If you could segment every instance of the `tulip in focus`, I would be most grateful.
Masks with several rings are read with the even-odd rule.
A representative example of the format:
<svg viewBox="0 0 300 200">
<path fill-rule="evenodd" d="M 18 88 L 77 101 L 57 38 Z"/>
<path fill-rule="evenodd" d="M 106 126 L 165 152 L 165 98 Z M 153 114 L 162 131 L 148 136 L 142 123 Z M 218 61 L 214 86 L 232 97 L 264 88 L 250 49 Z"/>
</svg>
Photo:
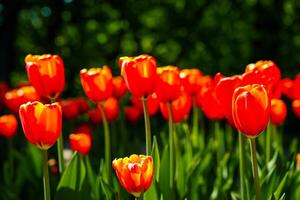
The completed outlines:
<svg viewBox="0 0 300 200">
<path fill-rule="evenodd" d="M 285 121 L 287 113 L 287 109 L 286 105 L 284 101 L 280 99 L 272 99 L 271 102 L 271 123 L 274 125 L 279 125 L 283 123 Z"/>
<path fill-rule="evenodd" d="M 134 154 L 129 157 L 130 158 L 127 157 L 113 160 L 112 165 L 114 169 L 116 172 L 118 179 L 121 184 L 126 190 L 126 191 L 130 193 L 136 197 L 140 197 L 142 193 L 146 192 L 148 190 L 152 183 L 153 177 L 153 160 L 151 156 L 139 155 Z"/>
<path fill-rule="evenodd" d="M 59 55 L 43 54 L 45 55 L 34 55 L 28 54 L 25 59 L 26 67 L 27 72 L 31 85 L 35 87 L 36 90 L 40 96 L 47 97 L 52 99 L 56 99 L 64 89 L 65 80 L 64 73 L 64 65 L 63 61 Z"/>
<path fill-rule="evenodd" d="M 107 66 L 103 66 L 103 68 L 99 68 L 83 69 L 80 72 L 81 83 L 85 93 L 88 98 L 97 103 L 103 101 L 112 96 L 112 91 L 113 87 L 112 82 L 112 76 L 110 68 Z"/>
<path fill-rule="evenodd" d="M 157 71 L 156 73 L 157 66 L 155 58 L 149 55 L 139 55 L 141 56 L 131 57 L 121 57 L 119 60 L 119 65 L 121 69 L 121 73 L 124 78 L 126 85 L 128 89 L 134 96 L 139 97 L 147 96 L 153 93 L 155 88 L 155 83 L 157 76 Z"/>
<path fill-rule="evenodd" d="M 90 152 L 92 140 L 91 137 L 92 136 L 85 133 L 72 133 L 74 134 L 70 134 L 69 138 L 72 150 L 74 151 L 78 151 L 81 155 L 86 155 Z"/>
<path fill-rule="evenodd" d="M 6 114 L 8 115 L 4 115 L 0 116 L 0 135 L 4 136 L 4 137 L 9 139 L 13 137 L 16 133 L 18 124 L 17 120 L 15 116 L 11 114 Z"/>
<path fill-rule="evenodd" d="M 53 145 L 55 144 L 62 130 L 62 111 L 60 106 L 58 103 L 48 104 L 43 104 L 39 102 L 35 101 L 36 102 L 29 102 L 20 106 L 19 114 L 24 133 L 28 141 L 32 144 L 43 150 L 47 150 Z"/>
<path fill-rule="evenodd" d="M 232 113 L 233 119 L 235 126 L 239 131 L 245 135 L 250 138 L 254 138 L 258 136 L 267 126 L 270 118 L 270 100 L 267 91 L 263 85 L 254 84 L 252 85 L 248 85 L 240 87 L 235 89 L 232 100 Z"/>
</svg>

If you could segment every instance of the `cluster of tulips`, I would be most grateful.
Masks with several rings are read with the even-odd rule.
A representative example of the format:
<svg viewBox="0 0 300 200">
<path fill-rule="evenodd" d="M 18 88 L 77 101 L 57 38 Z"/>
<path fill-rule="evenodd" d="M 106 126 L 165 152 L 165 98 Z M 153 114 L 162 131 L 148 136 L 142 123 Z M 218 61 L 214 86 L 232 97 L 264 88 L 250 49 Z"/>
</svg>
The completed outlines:
<svg viewBox="0 0 300 200">
<path fill-rule="evenodd" d="M 282 94 L 293 100 L 292 105 L 295 114 L 300 118 L 300 75 L 293 80 L 288 78 L 281 80 L 281 73 L 277 65 L 272 61 L 260 61 L 256 63 L 247 65 L 243 74 L 231 76 L 225 76 L 219 73 L 212 77 L 204 74 L 198 69 L 180 69 L 175 66 L 158 67 L 155 58 L 149 55 L 142 55 L 134 57 L 122 57 L 118 60 L 122 75 L 114 77 L 109 67 L 82 69 L 80 73 L 80 78 L 83 89 L 90 102 L 83 97 L 79 97 L 61 100 L 60 96 L 64 89 L 65 82 L 64 73 L 64 63 L 58 55 L 44 54 L 46 55 L 28 55 L 25 59 L 27 73 L 30 84 L 26 84 L 14 89 L 10 90 L 6 84 L 1 84 L 1 104 L 14 113 L 0 116 L 0 134 L 8 138 L 12 138 L 16 132 L 18 121 L 14 114 L 19 113 L 20 119 L 25 136 L 29 142 L 43 151 L 44 193 L 44 200 L 50 200 L 50 191 L 47 150 L 57 143 L 59 171 L 63 180 L 66 173 L 63 153 L 64 147 L 62 132 L 62 119 L 71 120 L 81 115 L 87 114 L 90 123 L 97 124 L 102 123 L 104 134 L 104 151 L 103 182 L 108 185 L 112 184 L 112 177 L 111 169 L 113 168 L 121 185 L 131 194 L 142 199 L 144 195 L 151 186 L 155 172 L 156 161 L 153 156 L 152 144 L 156 144 L 156 139 L 152 143 L 151 125 L 150 118 L 160 111 L 163 117 L 168 123 L 169 128 L 167 152 L 169 169 L 167 171 L 169 178 L 166 182 L 171 193 L 175 191 L 176 146 L 176 137 L 175 124 L 188 120 L 191 110 L 193 110 L 193 129 L 187 137 L 193 145 L 205 148 L 205 142 L 203 129 L 199 130 L 199 109 L 203 112 L 206 118 L 213 121 L 226 120 L 228 124 L 239 132 L 239 140 L 240 196 L 242 200 L 247 199 L 246 194 L 247 187 L 245 181 L 246 159 L 245 138 L 249 139 L 250 144 L 254 186 L 256 199 L 262 199 L 257 164 L 256 139 L 268 126 L 274 128 L 284 122 L 287 114 L 287 107 L 284 101 L 280 99 Z M 129 90 L 131 104 L 123 109 L 126 119 L 133 124 L 144 115 L 145 127 L 145 156 L 138 152 L 128 157 L 111 160 L 111 137 L 108 123 L 118 118 L 120 110 L 119 102 L 125 95 Z M 92 135 L 89 125 L 83 125 L 75 132 L 69 135 L 69 142 L 73 152 L 79 152 L 80 156 L 88 155 L 91 149 L 92 141 Z M 266 160 L 271 161 L 271 131 L 267 131 L 266 141 Z M 96 108 L 90 108 L 91 104 L 95 104 Z"/>
</svg>

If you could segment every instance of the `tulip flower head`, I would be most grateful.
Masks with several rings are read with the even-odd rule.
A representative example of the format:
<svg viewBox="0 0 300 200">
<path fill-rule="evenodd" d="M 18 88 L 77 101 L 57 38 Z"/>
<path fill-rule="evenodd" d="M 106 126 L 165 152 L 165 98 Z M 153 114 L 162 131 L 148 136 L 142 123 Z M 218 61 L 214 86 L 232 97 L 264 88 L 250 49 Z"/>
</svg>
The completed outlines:
<svg viewBox="0 0 300 200">
<path fill-rule="evenodd" d="M 200 89 L 202 85 L 202 83 L 201 79 L 202 73 L 199 69 L 195 68 L 193 69 L 184 69 L 180 71 L 180 79 L 181 77 L 183 87 L 185 92 L 186 92 L 192 96 L 195 96 Z"/>
<path fill-rule="evenodd" d="M 12 138 L 15 134 L 17 130 L 18 123 L 16 118 L 15 116 L 11 114 L 6 114 L 8 115 L 4 115 L 0 116 L 0 135 L 1 135 L 9 139 L 10 138 Z"/>
<path fill-rule="evenodd" d="M 80 72 L 81 83 L 85 93 L 88 98 L 97 103 L 103 101 L 112 96 L 112 91 L 113 87 L 112 82 L 112 76 L 110 68 L 107 66 L 102 67 L 104 68 L 100 68 L 82 69 Z"/>
<path fill-rule="evenodd" d="M 139 155 L 134 154 L 129 157 L 122 158 L 113 160 L 112 165 L 114 169 L 115 170 L 119 181 L 124 188 L 130 193 L 136 197 L 140 197 L 140 195 L 144 192 L 146 192 L 151 185 L 153 178 L 153 160 L 151 156 Z"/>
<path fill-rule="evenodd" d="M 292 109 L 295 115 L 299 118 L 300 118 L 300 100 L 298 99 L 297 99 L 293 101 L 292 104 Z"/>
<path fill-rule="evenodd" d="M 127 90 L 126 84 L 122 76 L 116 76 L 118 77 L 113 77 L 112 81 L 113 85 L 113 96 L 118 99 L 120 99 L 126 94 Z"/>
<path fill-rule="evenodd" d="M 181 80 L 179 76 L 179 71 L 178 67 L 172 66 L 164 66 L 166 67 L 161 67 L 157 68 L 158 77 L 156 85 L 155 93 L 157 94 L 158 99 L 162 102 L 170 102 L 177 99 L 178 98 L 180 94 Z"/>
<path fill-rule="evenodd" d="M 119 112 L 119 104 L 117 99 L 113 97 L 111 97 L 107 99 L 104 103 L 103 108 L 104 106 L 104 110 L 107 120 L 108 122 L 109 120 L 109 122 L 114 120 L 118 118 Z"/>
<path fill-rule="evenodd" d="M 74 134 L 70 134 L 69 138 L 72 150 L 74 151 L 78 151 L 79 153 L 83 155 L 87 155 L 90 152 L 92 140 L 90 135 L 86 133 L 72 133 Z"/>
<path fill-rule="evenodd" d="M 43 104 L 37 101 L 33 102 L 29 102 L 20 106 L 19 114 L 21 122 L 25 136 L 30 143 L 34 145 L 43 150 L 46 150 L 53 146 L 60 135 L 62 130 L 62 111 L 60 106 L 58 103 L 48 104 Z"/>
<path fill-rule="evenodd" d="M 137 97 L 147 96 L 153 93 L 155 88 L 155 84 L 154 84 L 157 77 L 157 71 L 156 73 L 157 66 L 155 58 L 149 55 L 139 55 L 141 56 L 131 57 L 121 57 L 119 60 L 119 65 L 121 69 L 121 73 L 124 78 L 126 85 L 128 89 L 132 94 L 133 95 Z"/>
<path fill-rule="evenodd" d="M 272 99 L 271 102 L 271 123 L 275 125 L 279 125 L 283 123 L 285 121 L 287 113 L 287 109 L 286 105 L 284 101 L 280 99 Z"/>
<path fill-rule="evenodd" d="M 135 123 L 142 117 L 143 111 L 141 108 L 133 105 L 134 106 L 131 106 L 125 107 L 124 112 L 125 113 L 125 117 L 129 122 L 134 123 Z"/>
<path fill-rule="evenodd" d="M 270 119 L 270 101 L 267 90 L 263 85 L 254 84 L 252 85 L 248 85 L 240 87 L 235 89 L 232 100 L 232 113 L 233 119 L 235 126 L 239 131 L 247 136 L 247 137 L 252 138 L 257 137 L 267 126 Z"/>
<path fill-rule="evenodd" d="M 62 59 L 57 55 L 46 54 L 42 55 L 32 55 L 30 54 L 26 56 L 25 60 L 27 73 L 31 84 L 36 90 L 40 96 L 47 97 L 53 99 L 57 98 L 63 90 L 65 82 L 64 71 L 64 64 Z"/>
</svg>

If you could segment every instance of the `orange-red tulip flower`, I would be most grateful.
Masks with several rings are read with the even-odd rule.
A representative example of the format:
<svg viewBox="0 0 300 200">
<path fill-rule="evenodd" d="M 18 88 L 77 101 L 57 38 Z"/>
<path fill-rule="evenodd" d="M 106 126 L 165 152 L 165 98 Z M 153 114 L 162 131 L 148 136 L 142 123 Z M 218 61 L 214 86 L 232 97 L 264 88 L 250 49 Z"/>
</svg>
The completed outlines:
<svg viewBox="0 0 300 200">
<path fill-rule="evenodd" d="M 107 66 L 103 66 L 103 68 L 99 68 L 83 69 L 80 72 L 81 83 L 85 93 L 88 98 L 97 103 L 103 101 L 112 96 L 112 87 L 113 89 L 112 82 L 112 74 L 110 68 Z"/>
<path fill-rule="evenodd" d="M 293 89 L 293 80 L 289 78 L 285 78 L 281 80 L 280 83 L 280 87 L 283 94 L 283 96 L 284 94 L 287 98 L 292 99 L 294 98 Z"/>
<path fill-rule="evenodd" d="M 271 102 L 271 123 L 275 125 L 279 125 L 283 123 L 285 121 L 287 113 L 287 109 L 286 105 L 284 101 L 280 99 L 272 99 Z"/>
<path fill-rule="evenodd" d="M 300 100 L 298 99 L 294 100 L 292 103 L 292 107 L 293 111 L 298 118 L 300 118 Z"/>
<path fill-rule="evenodd" d="M 90 151 L 92 142 L 91 136 L 85 133 L 72 133 L 74 134 L 70 134 L 69 138 L 72 150 L 74 151 L 78 151 L 79 153 L 83 155 L 87 155 Z"/>
<path fill-rule="evenodd" d="M 119 104 L 116 98 L 112 97 L 111 97 L 107 99 L 104 104 L 104 110 L 106 117 L 109 122 L 114 120 L 118 118 L 119 112 Z"/>
<path fill-rule="evenodd" d="M 134 106 L 127 106 L 129 107 L 125 107 L 124 111 L 125 115 L 125 117 L 128 121 L 132 123 L 136 123 L 141 117 L 143 113 L 143 111 L 140 107 Z"/>
<path fill-rule="evenodd" d="M 5 82 L 0 82 L 0 111 L 4 108 L 5 102 L 5 96 L 6 92 L 10 91 L 9 90 L 9 87 L 7 83 Z"/>
<path fill-rule="evenodd" d="M 253 138 L 259 135 L 267 126 L 270 119 L 270 101 L 267 90 L 263 85 L 254 84 L 252 85 L 248 85 L 236 88 L 234 92 L 232 100 L 232 113 L 233 119 L 235 126 L 240 132 L 244 134 L 248 137 Z"/>
<path fill-rule="evenodd" d="M 142 192 L 146 192 L 151 185 L 152 184 L 153 176 L 153 160 L 151 156 L 139 155 L 134 154 L 129 157 L 130 158 L 127 157 L 113 160 L 112 165 L 113 167 L 116 172 L 118 179 L 122 186 L 130 193 L 136 197 L 140 197 L 140 196 Z"/>
<path fill-rule="evenodd" d="M 29 102 L 20 106 L 19 114 L 24 133 L 28 141 L 39 148 L 45 150 L 49 149 L 53 145 L 54 145 L 56 141 L 60 135 L 62 130 L 62 111 L 60 106 L 58 103 L 48 104 L 43 104 L 39 102 L 35 101 L 36 102 Z"/>
<path fill-rule="evenodd" d="M 34 86 L 39 95 L 44 97 L 53 98 L 57 98 L 63 90 L 65 82 L 64 71 L 64 64 L 62 59 L 57 55 L 46 54 L 42 55 L 32 55 L 30 54 L 25 57 L 26 68 L 29 79 L 32 86 Z"/>
<path fill-rule="evenodd" d="M 224 113 L 222 105 L 221 105 L 216 97 L 215 90 L 213 89 L 206 91 L 203 96 L 201 101 L 202 107 L 202 109 L 206 117 L 211 120 L 219 120 L 224 118 Z"/>
<path fill-rule="evenodd" d="M 188 116 L 192 106 L 192 98 L 187 93 L 183 92 L 177 99 L 171 102 L 172 113 L 173 117 L 173 122 L 176 123 L 181 121 L 187 117 Z M 168 107 L 168 106 L 166 102 L 162 102 L 161 104 L 160 102 L 160 109 L 163 116 L 167 121 L 169 120 Z"/>
<path fill-rule="evenodd" d="M 10 138 L 12 138 L 15 134 L 17 130 L 18 123 L 16 118 L 15 116 L 11 114 L 6 114 L 8 115 L 4 115 L 0 116 L 0 135 L 1 135 L 9 139 Z"/>
<path fill-rule="evenodd" d="M 80 124 L 78 128 L 76 129 L 75 133 L 85 133 L 91 136 L 92 136 L 92 130 L 90 126 L 86 123 L 82 123 L 84 124 Z"/>
<path fill-rule="evenodd" d="M 13 112 L 18 113 L 20 105 L 29 102 L 36 101 L 40 100 L 40 98 L 33 86 L 24 86 L 17 89 L 12 89 L 14 90 L 8 91 L 5 95 L 5 103 L 7 108 Z"/>
<path fill-rule="evenodd" d="M 69 100 L 65 100 L 61 101 L 61 105 L 63 114 L 63 117 L 66 119 L 74 119 L 80 114 L 79 112 L 79 108 L 77 102 L 72 99 L 67 99 Z"/>
<path fill-rule="evenodd" d="M 180 71 L 180 79 L 181 77 L 183 87 L 185 92 L 192 96 L 195 96 L 200 89 L 202 85 L 202 83 L 201 79 L 202 73 L 199 69 L 195 68 L 193 69 L 184 69 Z"/>
<path fill-rule="evenodd" d="M 89 121 L 94 124 L 100 124 L 102 122 L 102 118 L 100 110 L 98 108 L 94 108 L 92 109 L 91 109 L 87 112 L 89 117 Z"/>
<path fill-rule="evenodd" d="M 146 104 L 148 112 L 149 112 L 149 116 L 153 116 L 158 112 L 159 108 L 159 103 L 160 103 L 157 97 L 156 93 L 152 93 L 154 94 L 148 96 L 146 100 Z M 143 105 L 140 98 L 138 98 L 134 96 L 132 96 L 131 101 L 132 102 L 134 106 L 139 107 L 143 112 Z"/>
<path fill-rule="evenodd" d="M 113 77 L 112 81 L 113 85 L 113 96 L 118 99 L 120 99 L 126 94 L 127 90 L 127 88 L 124 80 L 122 76 L 116 76 L 118 77 Z"/>
<path fill-rule="evenodd" d="M 202 76 L 201 78 L 200 76 L 201 86 L 201 87 L 196 96 L 196 100 L 197 104 L 198 107 L 202 107 L 202 100 L 205 93 L 210 90 L 214 87 L 215 87 L 215 83 L 213 78 L 210 76 Z"/>
<path fill-rule="evenodd" d="M 230 77 L 225 77 L 220 79 L 215 88 L 216 96 L 219 102 L 223 108 L 224 114 L 228 122 L 232 125 L 233 125 L 232 112 L 232 97 L 235 89 L 240 86 L 242 80 L 240 76 L 232 76 Z"/>
<path fill-rule="evenodd" d="M 155 58 L 149 55 L 139 55 L 141 56 L 131 57 L 121 57 L 119 60 L 119 65 L 121 69 L 121 73 L 124 78 L 126 85 L 128 89 L 132 94 L 133 95 L 137 97 L 147 96 L 153 93 L 155 88 L 155 81 L 157 77 L 157 71 L 156 73 L 157 66 Z"/>
<path fill-rule="evenodd" d="M 72 100 L 75 101 L 79 110 L 80 113 L 84 113 L 88 111 L 89 107 L 89 106 L 85 98 L 79 97 L 75 98 Z"/>
<path fill-rule="evenodd" d="M 179 75 L 179 71 L 178 67 L 172 66 L 168 66 L 164 67 L 161 67 L 157 68 L 158 77 L 157 80 L 155 92 L 157 95 L 158 99 L 162 102 L 170 102 L 177 99 L 179 97 L 180 93 L 181 81 Z"/>
</svg>

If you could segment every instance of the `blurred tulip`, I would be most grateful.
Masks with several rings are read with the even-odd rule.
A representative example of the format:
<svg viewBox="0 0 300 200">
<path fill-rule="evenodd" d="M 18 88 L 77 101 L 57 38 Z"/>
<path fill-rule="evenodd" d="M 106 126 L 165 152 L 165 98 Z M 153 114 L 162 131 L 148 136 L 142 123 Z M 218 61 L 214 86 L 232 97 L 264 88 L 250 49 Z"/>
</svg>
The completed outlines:
<svg viewBox="0 0 300 200">
<path fill-rule="evenodd" d="M 113 85 L 113 96 L 118 99 L 120 99 L 126 94 L 127 90 L 127 88 L 124 80 L 122 76 L 116 76 L 118 77 L 113 77 L 112 81 Z"/>
<path fill-rule="evenodd" d="M 300 74 L 298 74 L 293 81 L 292 92 L 292 98 L 295 99 L 300 99 Z"/>
<path fill-rule="evenodd" d="M 283 123 L 285 121 L 287 113 L 287 109 L 286 105 L 284 101 L 280 99 L 271 99 L 271 123 L 274 125 L 279 125 Z"/>
<path fill-rule="evenodd" d="M 81 97 L 78 97 L 73 99 L 76 103 L 79 110 L 80 114 L 84 113 L 88 111 L 89 107 L 88 103 L 85 98 Z"/>
<path fill-rule="evenodd" d="M 129 107 L 125 107 L 124 112 L 125 113 L 125 117 L 128 121 L 132 123 L 136 123 L 142 116 L 143 115 L 143 111 L 140 107 L 134 106 L 127 106 Z"/>
<path fill-rule="evenodd" d="M 104 104 L 104 111 L 106 115 L 107 121 L 109 121 L 109 122 L 114 120 L 118 118 L 119 112 L 119 105 L 117 99 L 113 97 L 111 97 L 107 99 Z"/>
<path fill-rule="evenodd" d="M 10 91 L 9 90 L 9 87 L 7 83 L 5 82 L 0 82 L 0 111 L 4 108 L 5 104 L 5 96 L 6 92 Z"/>
<path fill-rule="evenodd" d="M 181 70 L 179 76 L 180 74 L 181 81 L 185 92 L 192 96 L 195 96 L 200 89 L 202 85 L 202 83 L 201 79 L 202 73 L 199 69 L 195 68 L 193 69 L 185 69 Z"/>
<path fill-rule="evenodd" d="M 300 100 L 298 99 L 297 99 L 293 101 L 292 103 L 292 107 L 294 114 L 295 112 L 296 117 L 300 118 Z"/>
<path fill-rule="evenodd" d="M 299 170 L 300 170 L 300 156 L 299 152 L 296 156 L 296 169 Z"/>
<path fill-rule="evenodd" d="M 89 121 L 94 124 L 100 124 L 102 122 L 102 118 L 100 110 L 98 108 L 95 108 L 91 109 L 88 111 Z"/>
<path fill-rule="evenodd" d="M 5 101 L 6 107 L 10 110 L 15 113 L 18 113 L 20 105 L 29 102 L 41 100 L 33 86 L 23 86 L 23 87 L 9 91 L 5 94 Z"/>
<path fill-rule="evenodd" d="M 17 120 L 15 116 L 11 114 L 6 114 L 8 115 L 4 115 L 0 116 L 0 135 L 1 135 L 9 139 L 11 138 L 15 135 L 17 130 L 18 124 Z"/>
<path fill-rule="evenodd" d="M 253 138 L 258 136 L 267 126 L 270 119 L 270 100 L 267 91 L 263 85 L 254 84 L 252 85 L 242 86 L 235 89 L 232 100 L 232 114 L 234 123 L 236 128 L 249 138 Z"/>
<path fill-rule="evenodd" d="M 285 78 L 281 80 L 280 83 L 280 87 L 283 94 L 283 96 L 284 94 L 287 98 L 292 99 L 294 98 L 293 89 L 293 80 L 289 78 Z"/>
<path fill-rule="evenodd" d="M 107 66 L 103 66 L 103 68 L 99 68 L 83 69 L 80 72 L 81 83 L 85 93 L 88 98 L 97 103 L 103 101 L 112 96 L 112 76 L 110 68 Z"/>
<path fill-rule="evenodd" d="M 64 71 L 64 65 L 63 61 L 59 55 L 43 54 L 45 55 L 32 55 L 30 54 L 25 57 L 26 68 L 29 79 L 32 86 L 34 86 L 37 92 L 41 96 L 46 97 L 54 99 L 58 97 L 63 90 L 65 82 Z"/>
<path fill-rule="evenodd" d="M 79 108 L 77 102 L 72 99 L 67 99 L 69 100 L 64 100 L 60 102 L 62 109 L 63 117 L 66 119 L 70 120 L 71 119 L 75 119 L 79 114 Z"/>
<path fill-rule="evenodd" d="M 205 93 L 210 90 L 214 87 L 215 87 L 214 79 L 210 76 L 202 76 L 201 78 L 200 76 L 201 83 L 201 87 L 196 96 L 196 100 L 197 104 L 198 107 L 202 107 L 202 100 Z"/>
<path fill-rule="evenodd" d="M 170 102 L 177 99 L 179 97 L 180 93 L 181 81 L 179 75 L 179 71 L 178 67 L 172 66 L 164 66 L 166 67 L 161 67 L 157 68 L 158 78 L 156 83 L 156 87 L 155 92 L 157 95 L 158 99 L 162 102 Z"/>
<path fill-rule="evenodd" d="M 234 125 L 232 117 L 232 100 L 233 94 L 236 88 L 240 86 L 242 80 L 240 76 L 230 76 L 232 77 L 227 77 L 221 78 L 217 84 L 215 89 L 216 97 L 218 101 L 223 108 L 224 114 L 228 122 L 232 125 Z"/>
<path fill-rule="evenodd" d="M 86 155 L 90 152 L 91 146 L 92 141 L 91 136 L 85 133 L 72 133 L 74 134 L 70 134 L 69 138 L 72 150 L 74 151 L 78 151 L 81 155 Z"/>
<path fill-rule="evenodd" d="M 148 96 L 148 95 L 153 93 L 155 88 L 155 82 L 157 75 L 157 71 L 156 73 L 157 66 L 155 58 L 149 55 L 139 55 L 141 56 L 131 57 L 121 57 L 119 60 L 119 65 L 121 69 L 121 73 L 124 78 L 126 85 L 128 89 L 132 94 L 133 95 L 137 97 Z"/>
<path fill-rule="evenodd" d="M 58 103 L 48 104 L 43 104 L 39 102 L 35 101 L 36 102 L 29 102 L 20 106 L 19 114 L 24 133 L 28 141 L 39 148 L 45 150 L 49 149 L 53 145 L 54 145 L 56 141 L 60 135 L 62 130 L 62 111 L 60 106 Z"/>
<path fill-rule="evenodd" d="M 126 190 L 126 191 L 130 193 L 136 197 L 140 197 L 142 193 L 147 191 L 150 186 L 151 186 L 153 178 L 153 160 L 151 156 L 139 155 L 134 154 L 129 157 L 130 158 L 127 157 L 113 160 L 112 165 L 114 169 L 116 172 L 118 179 L 121 184 Z"/>
<path fill-rule="evenodd" d="M 57 164 L 57 163 L 56 159 L 52 159 L 54 158 L 48 160 L 48 165 L 50 169 L 52 175 L 58 175 L 59 171 Z"/>
<path fill-rule="evenodd" d="M 223 108 L 216 97 L 215 90 L 213 89 L 210 90 L 205 92 L 202 98 L 202 109 L 206 117 L 211 120 L 219 120 L 224 118 L 224 113 Z"/>
<path fill-rule="evenodd" d="M 176 123 L 181 121 L 187 117 L 188 116 L 192 106 L 192 99 L 187 93 L 183 92 L 177 99 L 171 102 L 172 113 L 173 117 L 173 122 Z M 160 105 L 160 109 L 164 118 L 168 121 L 169 120 L 168 107 L 167 102 L 161 102 Z"/>
<path fill-rule="evenodd" d="M 157 97 L 156 93 L 152 93 L 154 94 L 148 96 L 146 99 L 146 103 L 147 109 L 149 113 L 149 116 L 153 116 L 158 112 L 159 108 L 159 103 L 160 103 Z M 132 96 L 131 101 L 132 102 L 134 106 L 139 107 L 142 111 L 143 109 L 143 105 L 140 99 L 134 96 Z"/>
<path fill-rule="evenodd" d="M 82 125 L 81 123 L 77 129 L 76 129 L 75 133 L 84 133 L 89 135 L 92 136 L 92 130 L 90 126 L 86 123 L 82 123 Z"/>
</svg>

